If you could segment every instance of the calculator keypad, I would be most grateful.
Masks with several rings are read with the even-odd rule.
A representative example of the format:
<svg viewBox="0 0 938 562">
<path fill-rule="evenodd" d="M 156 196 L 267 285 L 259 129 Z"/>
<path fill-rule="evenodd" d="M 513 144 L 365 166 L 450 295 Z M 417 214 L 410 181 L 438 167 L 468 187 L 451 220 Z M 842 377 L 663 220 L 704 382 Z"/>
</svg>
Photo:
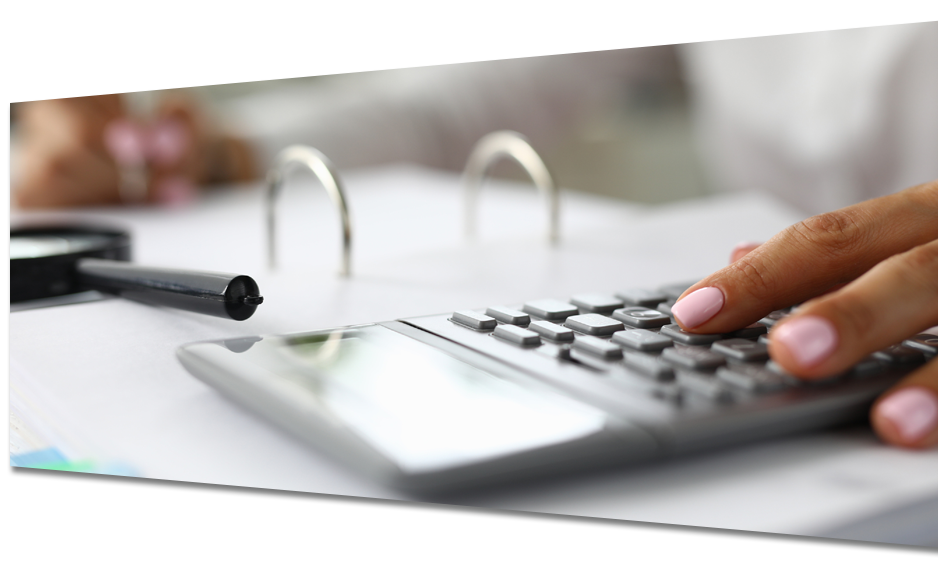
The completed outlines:
<svg viewBox="0 0 938 562">
<path fill-rule="evenodd" d="M 803 381 L 786 372 L 768 357 L 768 329 L 791 313 L 789 309 L 772 312 L 759 322 L 728 334 L 694 334 L 680 329 L 669 314 L 674 301 L 691 284 L 677 284 L 654 290 L 624 290 L 613 296 L 598 294 L 577 294 L 567 301 L 556 299 L 531 300 L 519 307 L 493 306 L 482 312 L 466 310 L 454 312 L 450 319 L 456 325 L 483 332 L 503 343 L 557 361 L 580 366 L 593 377 L 635 377 L 648 382 L 652 396 L 679 407 L 688 393 L 716 404 L 734 402 L 747 396 L 828 388 L 845 381 L 875 378 L 897 366 L 910 368 L 938 356 L 938 335 L 920 334 L 870 355 L 845 372 L 825 379 Z"/>
</svg>

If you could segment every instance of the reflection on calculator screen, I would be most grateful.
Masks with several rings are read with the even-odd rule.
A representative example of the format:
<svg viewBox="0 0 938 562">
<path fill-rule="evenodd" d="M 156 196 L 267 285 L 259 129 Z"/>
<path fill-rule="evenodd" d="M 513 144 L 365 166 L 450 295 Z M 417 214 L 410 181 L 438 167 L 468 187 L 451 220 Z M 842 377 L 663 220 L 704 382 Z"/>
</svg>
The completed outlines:
<svg viewBox="0 0 938 562">
<path fill-rule="evenodd" d="M 379 326 L 367 326 L 333 332 L 265 339 L 263 344 L 274 345 L 287 368 L 271 370 L 295 383 L 298 391 L 313 393 L 316 399 L 347 425 L 400 464 L 411 470 L 433 469 L 516 452 L 520 449 L 541 447 L 578 438 L 602 430 L 606 418 L 602 412 L 552 393 L 531 389 L 497 377 L 458 360 L 436 349 Z"/>
</svg>

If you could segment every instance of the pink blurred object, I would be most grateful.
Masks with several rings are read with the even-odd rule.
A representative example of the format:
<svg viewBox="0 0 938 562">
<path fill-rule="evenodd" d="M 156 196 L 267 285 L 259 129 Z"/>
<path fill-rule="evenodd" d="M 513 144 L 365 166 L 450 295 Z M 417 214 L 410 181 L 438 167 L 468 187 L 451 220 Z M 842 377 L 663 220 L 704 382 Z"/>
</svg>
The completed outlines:
<svg viewBox="0 0 938 562">
<path fill-rule="evenodd" d="M 197 189 L 194 183 L 184 176 L 170 176 L 159 181 L 153 186 L 155 199 L 161 204 L 173 207 L 179 207 L 188 205 L 196 199 Z"/>
<path fill-rule="evenodd" d="M 190 144 L 189 133 L 180 121 L 173 119 L 164 119 L 154 124 L 150 129 L 147 140 L 146 155 L 156 163 L 163 166 L 171 166 L 181 161 Z"/>
<path fill-rule="evenodd" d="M 111 156 L 121 165 L 138 165 L 145 162 L 148 142 L 146 130 L 141 126 L 124 119 L 111 121 L 106 127 L 104 133 L 104 143 Z"/>
</svg>

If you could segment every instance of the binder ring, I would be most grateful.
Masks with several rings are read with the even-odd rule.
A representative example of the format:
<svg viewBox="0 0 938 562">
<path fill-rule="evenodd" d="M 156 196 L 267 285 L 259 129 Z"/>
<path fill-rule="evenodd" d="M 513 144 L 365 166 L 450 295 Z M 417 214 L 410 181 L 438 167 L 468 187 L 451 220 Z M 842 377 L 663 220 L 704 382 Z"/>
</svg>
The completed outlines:
<svg viewBox="0 0 938 562">
<path fill-rule="evenodd" d="M 276 266 L 276 216 L 275 203 L 281 191 L 285 174 L 288 168 L 298 164 L 306 167 L 315 175 L 326 190 L 340 215 L 342 225 L 342 257 L 340 274 L 348 277 L 351 273 L 351 251 L 352 227 L 343 187 L 333 164 L 326 156 L 314 148 L 302 145 L 292 145 L 281 151 L 277 156 L 274 165 L 268 173 L 266 183 L 266 206 L 268 249 L 268 267 L 273 270 Z"/>
<path fill-rule="evenodd" d="M 477 200 L 479 188 L 488 173 L 495 164 L 505 158 L 510 158 L 519 164 L 527 173 L 542 195 L 547 198 L 549 210 L 549 225 L 548 238 L 551 245 L 556 245 L 559 241 L 559 191 L 543 161 L 524 136 L 516 132 L 507 130 L 490 133 L 477 142 L 470 155 L 463 173 L 463 181 L 465 197 L 465 230 L 468 237 L 474 237 L 477 211 Z"/>
</svg>

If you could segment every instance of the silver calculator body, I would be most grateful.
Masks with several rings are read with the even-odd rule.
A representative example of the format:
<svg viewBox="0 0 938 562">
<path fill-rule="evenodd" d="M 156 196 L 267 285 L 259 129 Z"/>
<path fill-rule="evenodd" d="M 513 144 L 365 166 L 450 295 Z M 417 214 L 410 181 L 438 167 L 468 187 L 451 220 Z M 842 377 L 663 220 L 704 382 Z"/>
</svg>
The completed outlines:
<svg viewBox="0 0 938 562">
<path fill-rule="evenodd" d="M 464 489 L 597 466 L 641 462 L 862 420 L 874 398 L 905 373 L 937 355 L 938 338 L 925 334 L 883 350 L 833 378 L 808 383 L 797 380 L 767 360 L 765 332 L 786 313 L 781 311 L 733 334 L 702 336 L 681 332 L 670 315 L 670 306 L 689 282 L 651 290 L 626 291 L 616 295 L 578 295 L 568 299 L 552 299 L 312 332 L 187 344 L 177 351 L 178 358 L 191 373 L 231 399 L 369 478 L 400 489 L 431 492 Z"/>
</svg>

